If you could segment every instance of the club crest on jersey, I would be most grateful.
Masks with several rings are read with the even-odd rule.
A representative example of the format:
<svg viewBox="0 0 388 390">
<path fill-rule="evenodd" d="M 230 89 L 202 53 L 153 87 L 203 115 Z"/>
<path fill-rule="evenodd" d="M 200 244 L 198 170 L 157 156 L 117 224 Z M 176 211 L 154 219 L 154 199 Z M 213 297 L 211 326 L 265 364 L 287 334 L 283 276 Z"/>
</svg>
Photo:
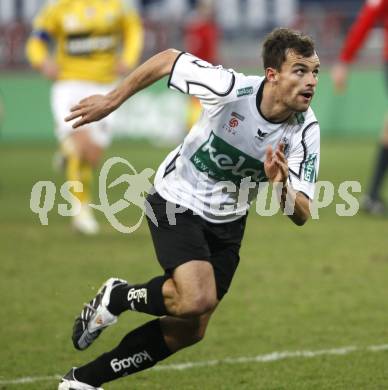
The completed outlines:
<svg viewBox="0 0 388 390">
<path fill-rule="evenodd" d="M 260 161 L 250 156 L 226 142 L 215 134 L 212 131 L 208 139 L 192 156 L 190 160 L 199 171 L 207 173 L 211 177 L 220 181 L 230 181 L 239 186 L 243 178 L 249 177 L 256 182 L 267 181 L 264 169 L 264 164 Z"/>
<path fill-rule="evenodd" d="M 236 133 L 237 127 L 238 127 L 240 123 L 239 121 L 244 121 L 245 117 L 240 114 L 236 113 L 237 112 L 232 112 L 231 115 L 231 117 L 228 123 L 225 123 L 222 128 L 227 132 L 233 135 L 237 134 Z"/>
<path fill-rule="evenodd" d="M 233 128 L 237 127 L 239 124 L 238 119 L 236 118 L 231 118 L 229 121 L 229 126 Z"/>
<path fill-rule="evenodd" d="M 304 163 L 304 177 L 303 175 L 304 180 L 313 183 L 316 181 L 316 167 L 317 155 L 318 154 L 314 153 L 308 155 Z"/>
</svg>

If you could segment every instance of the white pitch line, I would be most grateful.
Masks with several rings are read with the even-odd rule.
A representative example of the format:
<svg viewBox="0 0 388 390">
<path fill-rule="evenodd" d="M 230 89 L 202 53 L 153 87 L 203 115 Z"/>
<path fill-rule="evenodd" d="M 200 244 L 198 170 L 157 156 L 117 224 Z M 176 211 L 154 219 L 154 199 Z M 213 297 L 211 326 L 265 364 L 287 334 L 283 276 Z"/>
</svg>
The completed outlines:
<svg viewBox="0 0 388 390">
<path fill-rule="evenodd" d="M 150 370 L 184 370 L 194 368 L 208 367 L 217 365 L 230 364 L 261 363 L 272 362 L 292 358 L 312 358 L 324 355 L 347 355 L 353 352 L 361 351 L 368 352 L 373 352 L 388 351 L 388 344 L 384 344 L 380 345 L 375 345 L 364 347 L 349 346 L 345 347 L 311 351 L 307 350 L 303 351 L 292 351 L 274 352 L 267 354 L 248 357 L 224 358 L 226 359 L 191 362 L 159 365 Z M 0 380 L 0 385 L 16 385 L 40 382 L 57 380 L 61 378 L 61 375 L 53 375 L 51 376 L 46 376 L 26 377 L 4 380 Z"/>
<path fill-rule="evenodd" d="M 182 370 L 199 367 L 205 367 L 223 364 L 232 364 L 255 363 L 261 363 L 277 361 L 289 358 L 298 358 L 302 357 L 307 358 L 311 358 L 322 355 L 344 355 L 359 350 L 363 349 L 352 346 L 347 347 L 312 351 L 295 351 L 273 352 L 268 354 L 249 357 L 225 358 L 226 359 L 217 360 L 193 362 L 157 366 L 152 369 L 157 370 Z M 370 347 L 366 350 L 375 351 L 388 349 L 388 345 L 383 345 L 378 349 L 370 349 Z"/>
<path fill-rule="evenodd" d="M 19 378 L 7 380 L 0 380 L 0 385 L 7 385 L 26 384 L 40 382 L 58 380 L 62 377 L 59 375 L 53 375 L 51 376 L 47 376 L 27 377 Z"/>
<path fill-rule="evenodd" d="M 374 352 L 379 351 L 383 351 L 388 350 L 388 344 L 382 344 L 384 345 L 380 345 L 370 346 L 366 348 L 368 351 L 372 351 Z"/>
</svg>

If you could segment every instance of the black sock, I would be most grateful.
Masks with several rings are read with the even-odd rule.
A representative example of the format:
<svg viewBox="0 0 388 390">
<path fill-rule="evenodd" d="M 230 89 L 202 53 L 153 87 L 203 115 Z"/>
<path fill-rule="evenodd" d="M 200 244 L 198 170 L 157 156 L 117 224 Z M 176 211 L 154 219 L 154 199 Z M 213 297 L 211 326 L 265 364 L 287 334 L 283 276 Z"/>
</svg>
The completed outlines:
<svg viewBox="0 0 388 390">
<path fill-rule="evenodd" d="M 113 314 L 118 315 L 127 310 L 137 311 L 153 315 L 160 316 L 168 314 L 165 307 L 162 292 L 162 286 L 166 280 L 166 276 L 160 276 L 152 279 L 148 282 L 144 284 L 134 285 L 120 284 L 113 288 L 110 298 L 110 302 L 107 309 Z"/>
<path fill-rule="evenodd" d="M 75 378 L 80 381 L 96 387 L 102 386 L 101 384 L 135 373 L 153 366 L 158 362 L 166 358 L 172 354 L 166 344 L 164 340 L 160 325 L 160 320 L 157 319 L 147 323 L 127 334 L 116 348 L 109 352 L 102 355 L 95 360 L 75 370 Z"/>
<path fill-rule="evenodd" d="M 382 185 L 383 181 L 388 165 L 388 146 L 381 145 L 380 149 L 378 153 L 376 164 L 374 170 L 374 174 L 372 180 L 369 194 L 371 198 L 375 200 L 379 199 L 379 192 Z"/>
</svg>

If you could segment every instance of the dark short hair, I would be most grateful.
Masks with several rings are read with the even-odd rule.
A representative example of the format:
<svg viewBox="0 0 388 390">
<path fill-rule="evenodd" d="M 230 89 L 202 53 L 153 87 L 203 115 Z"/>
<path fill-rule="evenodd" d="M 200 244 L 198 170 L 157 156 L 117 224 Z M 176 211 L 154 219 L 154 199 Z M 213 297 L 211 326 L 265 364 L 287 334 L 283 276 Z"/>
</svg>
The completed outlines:
<svg viewBox="0 0 388 390">
<path fill-rule="evenodd" d="M 311 37 L 298 31 L 286 28 L 276 28 L 265 38 L 263 45 L 262 56 L 264 69 L 271 67 L 277 70 L 280 70 L 282 65 L 285 61 L 288 50 L 293 50 L 295 53 L 304 57 L 311 57 L 315 52 L 315 48 L 314 43 Z"/>
</svg>

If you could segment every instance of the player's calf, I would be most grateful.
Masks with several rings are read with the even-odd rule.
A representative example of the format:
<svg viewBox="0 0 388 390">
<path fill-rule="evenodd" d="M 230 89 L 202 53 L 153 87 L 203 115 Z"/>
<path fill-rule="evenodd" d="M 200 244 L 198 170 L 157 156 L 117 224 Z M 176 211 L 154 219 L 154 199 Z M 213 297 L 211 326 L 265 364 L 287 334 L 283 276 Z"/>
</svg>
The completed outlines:
<svg viewBox="0 0 388 390">
<path fill-rule="evenodd" d="M 110 351 L 101 355 L 93 361 L 85 365 L 71 371 L 71 376 L 67 375 L 63 378 L 59 390 L 83 389 L 87 390 L 98 389 L 102 384 L 143 370 L 152 367 L 158 362 L 170 356 L 172 352 L 165 342 L 161 328 L 159 318 L 145 324 L 127 334 L 122 340 L 117 347 Z M 75 382 L 80 387 L 64 387 L 68 384 L 74 384 Z"/>
<path fill-rule="evenodd" d="M 202 316 L 185 319 L 167 316 L 160 319 L 161 326 L 166 343 L 171 351 L 171 352 L 175 352 L 179 350 L 190 346 L 200 342 L 204 338 L 208 323 L 213 312 L 209 312 Z"/>
<path fill-rule="evenodd" d="M 133 284 L 124 283 L 116 287 L 112 292 L 110 298 L 110 302 L 108 306 L 109 311 L 115 315 L 118 315 L 127 310 L 137 311 L 157 316 L 162 316 L 168 314 L 164 301 L 163 292 L 162 293 L 163 286 L 166 281 L 166 276 L 158 276 L 145 283 L 133 285 Z"/>
</svg>

